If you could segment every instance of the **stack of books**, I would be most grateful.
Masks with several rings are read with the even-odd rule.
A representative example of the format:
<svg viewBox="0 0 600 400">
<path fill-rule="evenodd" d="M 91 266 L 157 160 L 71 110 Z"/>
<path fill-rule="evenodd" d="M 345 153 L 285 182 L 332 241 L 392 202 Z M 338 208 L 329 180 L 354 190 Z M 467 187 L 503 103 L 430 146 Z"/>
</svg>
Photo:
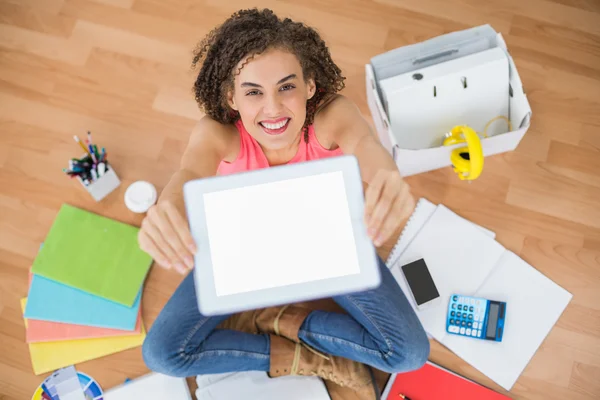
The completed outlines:
<svg viewBox="0 0 600 400">
<path fill-rule="evenodd" d="M 29 292 L 28 297 L 21 300 L 26 326 L 26 340 L 29 346 L 34 373 L 39 374 L 141 345 L 145 337 L 145 331 L 141 317 L 141 299 L 143 283 L 152 262 L 151 257 L 139 248 L 137 240 L 138 228 L 64 204 L 61 208 L 31 268 Z"/>
</svg>

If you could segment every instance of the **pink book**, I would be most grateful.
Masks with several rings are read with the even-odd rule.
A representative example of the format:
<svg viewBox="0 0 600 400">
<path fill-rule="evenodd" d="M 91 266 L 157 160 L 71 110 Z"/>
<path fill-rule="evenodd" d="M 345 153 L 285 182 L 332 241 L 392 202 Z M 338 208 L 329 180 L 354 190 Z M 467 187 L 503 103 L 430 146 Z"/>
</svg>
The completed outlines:
<svg viewBox="0 0 600 400">
<path fill-rule="evenodd" d="M 26 330 L 26 342 L 28 343 L 83 339 L 120 336 L 139 335 L 141 332 L 141 307 L 140 307 L 134 331 L 95 327 L 80 325 L 29 319 Z M 30 272 L 29 277 L 30 284 L 32 276 Z"/>
<path fill-rule="evenodd" d="M 29 319 L 26 331 L 26 342 L 28 343 L 83 339 L 119 336 L 139 335 L 141 332 L 141 309 L 140 309 L 134 330 L 130 331 L 71 324 Z"/>
</svg>

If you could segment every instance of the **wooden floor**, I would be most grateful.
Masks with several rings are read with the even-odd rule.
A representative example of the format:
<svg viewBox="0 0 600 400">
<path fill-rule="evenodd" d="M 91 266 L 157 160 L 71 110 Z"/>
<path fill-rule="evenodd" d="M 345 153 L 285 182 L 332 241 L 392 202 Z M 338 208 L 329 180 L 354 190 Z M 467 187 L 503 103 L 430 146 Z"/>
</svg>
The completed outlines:
<svg viewBox="0 0 600 400">
<path fill-rule="evenodd" d="M 43 377 L 32 373 L 18 299 L 27 295 L 27 272 L 61 204 L 66 202 L 128 223 L 139 224 L 142 218 L 127 211 L 122 200 L 125 187 L 134 180 L 145 179 L 162 189 L 176 168 L 192 126 L 201 117 L 190 91 L 193 79 L 189 68 L 192 49 L 202 36 L 236 9 L 256 5 L 269 7 L 283 15 L 307 22 L 321 32 L 348 79 L 345 94 L 357 102 L 367 116 L 363 65 L 380 52 L 456 30 L 488 23 L 503 34 L 520 73 L 533 110 L 532 126 L 516 151 L 487 159 L 483 176 L 473 184 L 459 182 L 449 168 L 408 178 L 416 194 L 444 204 L 466 218 L 497 232 L 497 240 L 574 294 L 573 300 L 509 394 L 516 399 L 600 399 L 600 0 L 303 0 L 228 1 L 207 0 L 0 0 L 0 399 L 28 399 Z M 92 130 L 96 142 L 107 148 L 109 158 L 123 182 L 120 190 L 98 204 L 61 172 L 68 159 L 79 154 L 71 136 Z M 147 372 L 139 348 L 76 366 L 108 388 Z M 181 278 L 174 273 L 152 269 L 143 296 L 143 317 L 149 327 Z M 498 386 L 439 345 L 432 346 L 431 359 L 497 390 Z"/>
</svg>

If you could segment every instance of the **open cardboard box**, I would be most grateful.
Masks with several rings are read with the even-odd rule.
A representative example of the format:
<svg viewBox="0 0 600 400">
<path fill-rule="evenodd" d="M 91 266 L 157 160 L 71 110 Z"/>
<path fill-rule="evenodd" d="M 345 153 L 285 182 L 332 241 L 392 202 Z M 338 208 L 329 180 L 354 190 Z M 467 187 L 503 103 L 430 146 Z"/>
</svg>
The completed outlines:
<svg viewBox="0 0 600 400">
<path fill-rule="evenodd" d="M 414 150 L 401 148 L 398 144 L 382 102 L 377 87 L 372 66 L 368 63 L 365 67 L 366 71 L 366 82 L 367 100 L 379 138 L 384 147 L 391 153 L 402 175 L 407 176 L 441 168 L 451 165 L 450 156 L 452 149 L 466 145 L 460 144 L 452 146 L 444 146 Z M 530 126 L 531 110 L 529 103 L 523 89 L 521 81 L 512 57 L 508 53 L 506 44 L 501 34 L 497 34 L 497 46 L 505 50 L 507 54 L 509 63 L 509 118 L 515 130 L 481 139 L 484 156 L 488 156 L 508 151 L 515 149 Z M 448 130 L 452 129 L 451 125 Z"/>
</svg>

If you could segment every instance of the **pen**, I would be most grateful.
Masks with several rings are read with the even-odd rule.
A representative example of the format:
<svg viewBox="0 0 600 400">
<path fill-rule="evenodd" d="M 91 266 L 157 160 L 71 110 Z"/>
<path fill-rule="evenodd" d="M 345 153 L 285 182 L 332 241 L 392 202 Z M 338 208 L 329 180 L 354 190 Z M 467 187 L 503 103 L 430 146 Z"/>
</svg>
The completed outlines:
<svg viewBox="0 0 600 400">
<path fill-rule="evenodd" d="M 89 152 L 94 163 L 95 165 L 97 162 L 97 161 L 96 157 L 94 153 L 94 150 L 91 144 L 89 146 L 88 144 L 89 150 Z"/>
<path fill-rule="evenodd" d="M 78 137 L 77 135 L 73 135 L 74 139 L 82 148 L 86 153 L 91 155 L 91 154 L 84 144 L 81 141 Z"/>
</svg>

